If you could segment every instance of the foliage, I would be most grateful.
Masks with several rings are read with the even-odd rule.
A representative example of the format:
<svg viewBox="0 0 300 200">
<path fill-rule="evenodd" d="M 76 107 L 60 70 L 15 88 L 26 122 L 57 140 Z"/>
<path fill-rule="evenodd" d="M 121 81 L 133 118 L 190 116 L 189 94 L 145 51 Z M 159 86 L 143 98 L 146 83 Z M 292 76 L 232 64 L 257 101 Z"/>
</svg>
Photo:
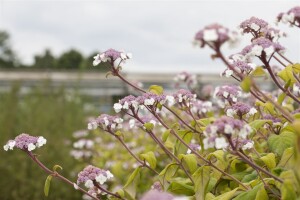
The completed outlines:
<svg viewBox="0 0 300 200">
<path fill-rule="evenodd" d="M 132 83 L 123 76 L 121 72 L 124 63 L 131 58 L 131 54 L 111 49 L 95 55 L 93 66 L 105 63 L 109 65 L 110 74 L 117 77 L 137 91 L 137 96 L 129 95 L 116 102 L 113 107 L 117 115 L 113 116 L 104 113 L 88 122 L 87 126 L 91 134 L 86 131 L 75 134 L 72 155 L 84 164 L 91 164 L 78 174 L 77 184 L 73 185 L 74 181 L 68 181 L 60 172 L 48 170 L 32 151 L 32 143 L 20 146 L 18 137 L 4 145 L 4 150 L 21 149 L 52 178 L 47 178 L 44 192 L 48 196 L 50 186 L 49 179 L 56 178 L 64 181 L 94 199 L 100 199 L 104 196 L 108 199 L 175 199 L 180 196 L 184 199 L 209 200 L 274 199 L 291 200 L 300 198 L 300 163 L 299 152 L 300 136 L 299 132 L 300 121 L 299 117 L 300 89 L 299 64 L 295 64 L 283 55 L 284 47 L 277 42 L 279 38 L 286 35 L 271 27 L 264 20 L 253 17 L 240 24 L 239 28 L 246 34 L 250 33 L 252 37 L 249 45 L 226 59 L 221 47 L 226 43 L 235 44 L 238 34 L 218 24 L 213 24 L 205 27 L 196 34 L 195 41 L 201 48 L 208 47 L 214 51 L 212 58 L 222 60 L 227 67 L 222 74 L 237 81 L 236 85 L 223 85 L 215 88 L 215 92 L 205 95 L 205 101 L 197 98 L 195 85 L 198 81 L 189 82 L 195 78 L 186 74 L 180 74 L 179 80 L 184 81 L 193 91 L 181 89 L 169 95 L 161 86 L 151 85 L 147 91 Z M 277 19 L 293 26 L 300 27 L 299 7 L 295 7 L 285 14 L 281 14 Z M 257 83 L 257 78 L 263 75 L 274 83 L 276 90 L 263 91 Z M 14 124 L 20 115 L 5 123 L 9 131 L 15 130 Z M 275 69 L 270 63 L 275 60 L 283 65 L 281 70 Z M 43 132 L 54 134 L 53 123 Z M 55 109 L 55 115 L 59 118 L 65 115 Z M 56 127 L 63 126 L 61 118 Z M 80 187 L 81 182 L 89 191 Z M 51 158 L 52 150 L 46 155 Z M 49 144 L 48 149 L 56 149 Z M 64 147 L 59 151 L 64 151 L 68 148 Z M 60 139 L 54 143 L 59 144 Z M 55 163 L 59 158 L 55 157 Z"/>
</svg>

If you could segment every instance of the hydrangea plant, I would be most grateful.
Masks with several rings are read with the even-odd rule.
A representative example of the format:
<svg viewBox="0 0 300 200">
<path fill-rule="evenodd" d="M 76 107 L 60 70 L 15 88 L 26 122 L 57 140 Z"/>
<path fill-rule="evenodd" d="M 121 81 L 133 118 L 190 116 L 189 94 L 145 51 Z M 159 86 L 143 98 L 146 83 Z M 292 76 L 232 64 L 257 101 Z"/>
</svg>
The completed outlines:
<svg viewBox="0 0 300 200">
<path fill-rule="evenodd" d="M 213 51 L 212 58 L 222 60 L 226 69 L 221 75 L 235 80 L 236 84 L 217 86 L 213 92 L 212 85 L 200 88 L 196 76 L 183 72 L 174 79 L 187 84 L 186 89 L 182 88 L 173 93 L 167 93 L 161 86 L 153 85 L 146 90 L 126 79 L 120 71 L 127 60 L 131 58 L 131 54 L 111 49 L 95 55 L 93 65 L 96 66 L 103 61 L 110 65 L 109 75 L 115 76 L 136 91 L 135 95 L 125 96 L 113 105 L 115 115 L 101 114 L 87 123 L 87 131 L 76 132 L 74 138 L 82 138 L 72 144 L 76 150 L 69 152 L 77 159 L 89 158 L 89 165 L 79 172 L 77 182 L 72 182 L 57 171 L 60 166 L 54 166 L 52 171 L 44 165 L 32 151 L 46 144 L 46 138 L 22 134 L 4 144 L 4 150 L 11 150 L 15 147 L 23 151 L 49 175 L 45 184 L 45 194 L 48 194 L 51 177 L 58 178 L 82 192 L 88 197 L 94 199 L 106 198 L 111 199 L 163 199 L 230 200 L 255 199 L 259 200 L 274 199 L 292 200 L 300 198 L 300 153 L 300 110 L 299 106 L 300 64 L 292 62 L 284 54 L 286 48 L 279 43 L 280 38 L 287 35 L 260 18 L 252 17 L 239 24 L 241 34 L 251 34 L 251 40 L 248 45 L 235 54 L 227 56 L 223 53 L 223 44 L 234 44 L 238 39 L 238 33 L 218 24 L 207 25 L 195 35 L 195 44 L 202 48 L 207 47 Z M 299 7 L 294 7 L 286 13 L 279 14 L 276 20 L 299 28 Z M 262 90 L 261 78 L 269 78 L 277 89 L 270 91 Z M 275 61 L 281 68 L 272 66 Z M 88 190 L 81 189 L 80 184 L 84 185 Z"/>
</svg>

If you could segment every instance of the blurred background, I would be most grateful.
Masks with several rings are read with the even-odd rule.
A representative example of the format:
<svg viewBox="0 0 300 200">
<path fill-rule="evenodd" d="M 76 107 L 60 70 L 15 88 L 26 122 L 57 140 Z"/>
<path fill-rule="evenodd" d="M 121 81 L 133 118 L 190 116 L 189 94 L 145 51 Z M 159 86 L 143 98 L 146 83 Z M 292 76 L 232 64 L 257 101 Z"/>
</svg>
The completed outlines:
<svg viewBox="0 0 300 200">
<path fill-rule="evenodd" d="M 23 132 L 35 135 L 41 135 L 48 139 L 46 146 L 37 151 L 41 159 L 49 168 L 58 163 L 64 168 L 62 173 L 74 181 L 77 173 L 87 164 L 83 160 L 77 159 L 72 155 L 74 132 L 85 129 L 88 117 L 112 112 L 111 107 L 118 99 L 134 92 L 114 77 L 105 78 L 108 67 L 104 65 L 92 67 L 93 55 L 110 48 L 131 52 L 134 56 L 123 68 L 124 75 L 136 84 L 143 84 L 144 89 L 153 84 L 161 85 L 169 92 L 174 90 L 174 78 L 177 73 L 187 71 L 196 76 L 199 87 L 209 84 L 217 85 L 226 81 L 218 76 L 225 68 L 217 59 L 212 62 L 210 49 L 201 49 L 192 45 L 195 33 L 208 24 L 217 22 L 235 31 L 240 22 L 253 16 L 267 20 L 273 27 L 277 13 L 284 12 L 295 6 L 299 5 L 299 1 L 133 1 L 93 1 L 67 0 L 63 1 L 53 0 L 0 0 L 0 144 L 4 145 L 7 140 Z M 0 200 L 19 199 L 81 199 L 82 195 L 57 180 L 53 181 L 49 197 L 44 197 L 43 188 L 46 175 L 20 151 L 5 152 L 1 149 L 0 175 Z M 300 42 L 299 31 L 286 25 L 278 25 L 280 29 L 287 33 L 288 37 L 281 39 L 280 43 L 288 49 L 285 55 L 295 62 L 300 61 Z M 235 50 L 225 47 L 226 56 L 239 51 L 249 42 L 246 36 Z M 107 162 L 103 160 L 98 165 Z"/>
</svg>

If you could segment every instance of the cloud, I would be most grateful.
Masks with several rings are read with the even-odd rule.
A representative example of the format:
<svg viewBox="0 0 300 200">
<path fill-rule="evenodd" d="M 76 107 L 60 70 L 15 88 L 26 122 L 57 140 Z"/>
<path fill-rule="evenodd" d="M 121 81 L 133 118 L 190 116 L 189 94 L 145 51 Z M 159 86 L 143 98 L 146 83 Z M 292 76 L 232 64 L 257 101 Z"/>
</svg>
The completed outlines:
<svg viewBox="0 0 300 200">
<path fill-rule="evenodd" d="M 153 70 L 180 71 L 185 70 L 199 72 L 220 72 L 222 64 L 218 62 L 212 62 L 210 58 L 211 50 L 205 49 L 193 48 L 192 41 L 195 33 L 204 26 L 213 22 L 219 22 L 230 28 L 236 28 L 241 21 L 254 15 L 264 19 L 272 23 L 278 13 L 297 5 L 298 1 L 194 1 L 75 1 L 13 1 L 1 0 L 1 21 L 2 27 L 10 32 L 14 48 L 18 51 L 25 62 L 30 63 L 34 54 L 40 53 L 44 48 L 48 47 L 52 49 L 56 55 L 72 47 L 80 50 L 87 55 L 97 49 L 104 50 L 111 47 L 132 52 L 134 56 L 133 61 L 128 63 L 128 70 L 148 71 Z M 299 30 L 292 30 L 285 26 L 280 26 L 289 33 L 290 38 L 285 39 L 281 42 L 292 50 L 287 52 L 289 57 L 294 60 L 299 60 L 300 51 Z M 212 66 L 220 66 L 213 69 Z"/>
</svg>

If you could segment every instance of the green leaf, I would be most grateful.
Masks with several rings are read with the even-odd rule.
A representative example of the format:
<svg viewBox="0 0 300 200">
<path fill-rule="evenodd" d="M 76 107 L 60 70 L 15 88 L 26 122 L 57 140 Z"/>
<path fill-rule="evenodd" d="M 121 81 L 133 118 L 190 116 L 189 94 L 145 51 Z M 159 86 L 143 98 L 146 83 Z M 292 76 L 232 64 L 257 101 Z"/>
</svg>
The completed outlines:
<svg viewBox="0 0 300 200">
<path fill-rule="evenodd" d="M 245 175 L 243 179 L 242 180 L 243 183 L 246 183 L 256 179 L 257 177 L 257 172 L 254 170 L 251 174 Z"/>
<path fill-rule="evenodd" d="M 165 131 L 164 132 L 162 136 L 162 141 L 165 142 L 166 142 L 166 141 L 168 138 L 170 134 L 171 130 L 172 129 L 168 129 Z"/>
<path fill-rule="evenodd" d="M 278 97 L 278 98 L 277 102 L 281 105 L 284 100 L 286 96 L 286 94 L 285 93 L 281 93 Z"/>
<path fill-rule="evenodd" d="M 55 171 L 56 173 L 57 169 L 63 170 L 63 168 L 59 165 L 54 165 L 53 167 L 53 171 Z"/>
<path fill-rule="evenodd" d="M 190 196 L 194 195 L 194 191 L 193 186 L 187 185 L 186 183 L 180 182 L 171 182 L 170 187 L 169 185 L 168 191 L 174 194 L 181 195 Z"/>
<path fill-rule="evenodd" d="M 48 175 L 45 182 L 44 187 L 44 193 L 46 197 L 48 196 L 50 188 L 50 184 L 52 179 L 52 175 Z"/>
<path fill-rule="evenodd" d="M 293 132 L 289 132 L 285 131 L 286 132 L 283 132 L 279 135 L 273 135 L 269 137 L 268 142 L 267 142 L 269 147 L 272 152 L 276 153 L 281 156 L 285 150 L 286 149 L 291 147 L 294 145 L 296 138 L 294 133 Z"/>
<path fill-rule="evenodd" d="M 293 161 L 293 156 L 295 152 L 294 153 L 294 149 L 295 148 L 291 147 L 286 149 L 285 150 L 282 156 L 280 161 L 277 166 L 280 167 L 286 167 L 286 166 L 289 162 Z"/>
<path fill-rule="evenodd" d="M 264 103 L 263 103 L 262 107 L 263 106 L 265 111 L 269 112 L 271 114 L 276 114 L 275 111 L 275 107 L 273 103 L 268 101 Z"/>
<path fill-rule="evenodd" d="M 281 199 L 284 200 L 293 200 L 297 198 L 297 196 L 292 182 L 288 180 L 285 180 L 280 189 L 282 197 Z"/>
<path fill-rule="evenodd" d="M 248 93 L 250 91 L 251 87 L 251 79 L 248 75 L 247 78 L 246 76 L 240 84 L 240 86 L 243 90 L 243 91 Z"/>
<path fill-rule="evenodd" d="M 258 184 L 260 185 L 257 185 L 251 190 L 244 192 L 243 192 L 233 199 L 234 200 L 241 200 L 250 199 L 248 200 L 252 199 L 256 199 L 257 194 L 260 189 L 264 187 L 263 184 Z"/>
<path fill-rule="evenodd" d="M 177 163 L 171 163 L 169 164 L 160 172 L 159 177 L 160 181 L 165 189 L 166 187 L 167 189 L 168 184 L 168 180 L 169 182 L 170 180 L 176 173 L 179 167 L 178 167 Z"/>
<path fill-rule="evenodd" d="M 144 129 L 145 127 L 146 131 L 152 131 L 154 127 L 154 124 L 149 122 L 144 124 Z"/>
<path fill-rule="evenodd" d="M 215 196 L 211 193 L 207 193 L 205 196 L 205 200 L 211 200 L 215 198 Z"/>
<path fill-rule="evenodd" d="M 258 191 L 256 195 L 255 200 L 268 200 L 269 198 L 267 193 L 264 187 L 261 187 Z"/>
<path fill-rule="evenodd" d="M 123 137 L 123 133 L 119 130 L 118 129 L 115 133 L 115 135 L 119 137 Z"/>
<path fill-rule="evenodd" d="M 193 133 L 189 130 L 180 130 L 176 133 L 178 133 L 179 137 L 183 139 L 187 144 L 189 144 L 193 136 Z M 175 149 L 175 155 L 184 154 L 186 154 L 187 151 L 187 147 L 182 144 L 179 140 L 176 140 Z"/>
<path fill-rule="evenodd" d="M 275 153 L 274 155 L 274 153 L 270 153 L 266 155 L 261 157 L 260 159 L 264 162 L 269 169 L 272 169 L 276 167 Z"/>
<path fill-rule="evenodd" d="M 251 127 L 255 132 L 257 131 L 262 127 L 263 127 L 264 124 L 268 123 L 272 123 L 272 121 L 270 120 L 255 120 L 249 123 L 249 124 Z"/>
<path fill-rule="evenodd" d="M 189 154 L 185 155 L 181 154 L 179 155 L 179 159 L 182 159 L 185 164 L 187 165 L 190 172 L 193 173 L 196 171 L 197 167 L 197 159 L 195 155 L 193 154 Z"/>
<path fill-rule="evenodd" d="M 156 85 L 151 85 L 149 88 L 149 92 L 155 94 L 159 95 L 163 94 L 163 87 Z"/>
<path fill-rule="evenodd" d="M 300 136 L 300 119 L 295 119 L 292 125 L 293 130 L 294 128 L 293 132 L 297 133 L 298 136 Z"/>
<path fill-rule="evenodd" d="M 266 73 L 264 69 L 260 66 L 258 67 L 256 67 L 255 70 L 253 70 L 250 74 L 251 76 L 256 77 L 262 76 L 266 76 Z"/>
<path fill-rule="evenodd" d="M 198 200 L 205 200 L 205 196 L 208 191 L 207 190 L 210 178 L 210 167 L 208 166 L 201 166 L 192 176 L 193 180 L 195 184 L 194 189 L 195 187 L 195 198 Z"/>
<path fill-rule="evenodd" d="M 294 191 L 299 191 L 299 186 L 297 176 L 296 178 L 295 173 L 297 173 L 298 168 L 296 168 L 296 171 L 291 170 L 283 171 L 280 175 L 279 177 L 283 180 L 284 184 L 280 186 L 283 186 L 279 189 L 283 190 L 281 189 L 285 190 L 289 190 L 288 188 L 292 187 Z M 285 187 L 287 188 L 283 189 L 285 188 L 281 188 L 285 186 L 283 185 L 286 184 Z M 288 194 L 287 195 L 288 197 Z"/>
<path fill-rule="evenodd" d="M 236 192 L 238 188 L 235 188 L 235 189 L 225 193 L 221 195 L 211 199 L 214 200 L 231 200 L 232 198 L 233 196 L 234 198 L 235 192 Z"/>
<path fill-rule="evenodd" d="M 218 150 L 214 152 L 209 154 L 207 157 L 208 160 L 212 160 L 212 158 L 214 158 L 217 160 L 213 163 L 220 169 L 223 170 L 226 168 L 227 164 L 225 160 L 224 153 L 224 151 L 222 150 Z M 221 178 L 222 174 L 221 172 L 213 168 L 212 171 L 213 169 L 213 174 L 212 174 L 214 178 L 218 179 Z"/>
<path fill-rule="evenodd" d="M 279 72 L 277 74 L 282 80 L 286 82 L 286 83 L 290 81 L 292 83 L 290 84 L 294 84 L 296 81 L 296 80 L 293 74 L 293 69 L 291 65 L 289 65 Z"/>
<path fill-rule="evenodd" d="M 151 151 L 149 152 L 148 152 L 144 154 L 140 154 L 140 158 L 143 160 L 147 161 L 149 164 L 151 168 L 155 169 L 156 167 L 157 160 L 156 159 L 155 154 Z"/>
<path fill-rule="evenodd" d="M 131 200 L 135 199 L 136 194 L 137 184 L 139 182 L 140 178 L 140 172 L 141 168 L 139 166 L 138 169 L 137 167 L 129 177 L 124 187 L 123 187 L 125 194 L 128 199 L 133 199 Z"/>
<path fill-rule="evenodd" d="M 215 120 L 213 117 L 208 117 L 210 118 L 202 118 L 196 121 L 199 122 L 199 123 L 204 125 L 207 126 L 208 125 Z"/>
<path fill-rule="evenodd" d="M 292 65 L 293 71 L 295 73 L 300 73 L 300 64 L 298 63 L 296 63 Z"/>
</svg>

